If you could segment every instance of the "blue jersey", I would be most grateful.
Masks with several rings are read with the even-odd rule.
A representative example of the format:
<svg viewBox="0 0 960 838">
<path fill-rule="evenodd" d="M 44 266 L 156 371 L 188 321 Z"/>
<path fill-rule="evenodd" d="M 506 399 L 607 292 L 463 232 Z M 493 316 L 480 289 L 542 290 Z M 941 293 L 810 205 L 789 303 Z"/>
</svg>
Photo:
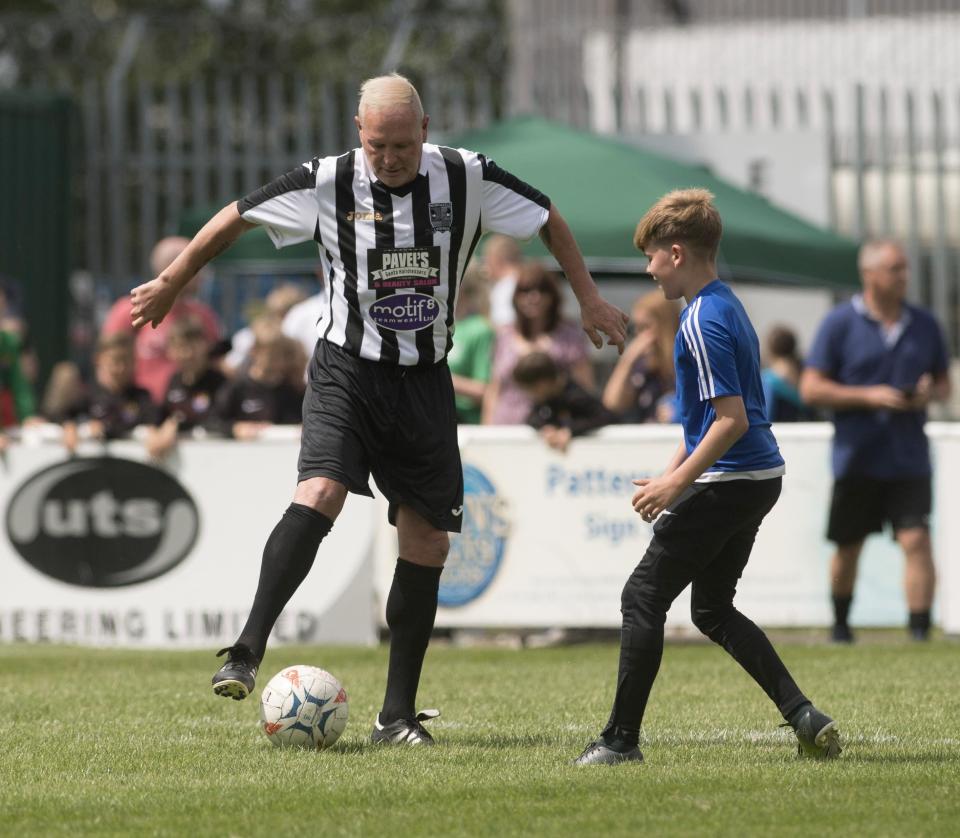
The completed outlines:
<svg viewBox="0 0 960 838">
<path fill-rule="evenodd" d="M 937 322 L 929 312 L 913 305 L 904 305 L 901 319 L 889 329 L 871 317 L 861 297 L 857 297 L 831 311 L 820 326 L 806 364 L 840 384 L 858 386 L 885 384 L 907 391 L 913 390 L 922 374 L 944 374 L 948 363 L 946 346 Z M 928 444 L 924 429 L 926 411 L 857 410 L 836 410 L 834 414 L 833 470 L 835 477 L 864 476 L 879 479 L 897 479 L 926 476 L 931 472 Z"/>
<path fill-rule="evenodd" d="M 710 398 L 738 395 L 743 401 L 749 425 L 748 431 L 699 478 L 698 482 L 737 479 L 766 479 L 784 474 L 784 462 L 766 416 L 760 369 L 759 340 L 741 303 L 728 286 L 719 280 L 714 280 L 692 299 L 681 315 L 674 353 L 679 413 L 688 455 L 695 449 L 717 416 Z"/>
</svg>

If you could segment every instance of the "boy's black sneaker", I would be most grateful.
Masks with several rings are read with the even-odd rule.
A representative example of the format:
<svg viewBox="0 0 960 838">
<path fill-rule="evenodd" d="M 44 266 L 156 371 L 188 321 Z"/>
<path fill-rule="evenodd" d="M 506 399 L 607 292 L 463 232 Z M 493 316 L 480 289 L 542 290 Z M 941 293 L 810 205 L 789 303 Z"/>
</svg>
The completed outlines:
<svg viewBox="0 0 960 838">
<path fill-rule="evenodd" d="M 836 722 L 825 714 L 819 711 L 811 703 L 792 724 L 787 724 L 793 728 L 798 740 L 798 755 L 821 759 L 837 758 L 842 751 Z"/>
<path fill-rule="evenodd" d="M 378 713 L 371 736 L 371 741 L 376 744 L 417 745 L 435 746 L 435 740 L 423 726 L 421 722 L 440 717 L 440 712 L 435 709 L 428 709 L 418 713 L 414 720 L 400 719 L 385 725 L 381 723 Z"/>
<path fill-rule="evenodd" d="M 217 657 L 228 654 L 227 662 L 212 678 L 213 691 L 216 695 L 241 700 L 245 698 L 254 690 L 255 680 L 260 662 L 250 649 L 243 645 L 236 645 L 219 650 Z"/>
<path fill-rule="evenodd" d="M 614 765 L 626 762 L 643 762 L 643 756 L 637 745 L 624 752 L 616 751 L 605 744 L 602 740 L 598 739 L 588 744 L 582 754 L 574 761 L 574 765 L 580 766 L 591 765 Z"/>
</svg>

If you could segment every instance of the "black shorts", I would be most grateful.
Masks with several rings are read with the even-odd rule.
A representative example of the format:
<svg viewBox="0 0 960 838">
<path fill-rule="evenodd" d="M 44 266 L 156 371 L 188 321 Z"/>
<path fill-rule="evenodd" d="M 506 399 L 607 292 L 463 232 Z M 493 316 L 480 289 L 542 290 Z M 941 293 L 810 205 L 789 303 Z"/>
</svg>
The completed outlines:
<svg viewBox="0 0 960 838">
<path fill-rule="evenodd" d="M 464 485 L 457 435 L 457 423 L 452 382 L 446 362 L 425 367 L 403 367 L 357 358 L 325 340 L 319 340 L 309 367 L 308 384 L 303 407 L 303 427 L 298 467 L 300 481 L 321 475 L 344 484 L 351 493 L 372 496 L 367 480 L 372 473 L 380 492 L 389 500 L 389 522 L 395 525 L 398 507 L 406 504 L 437 529 L 459 533 L 461 528 Z"/>
<path fill-rule="evenodd" d="M 828 523 L 827 538 L 837 544 L 844 545 L 858 543 L 871 533 L 882 531 L 885 523 L 891 523 L 894 536 L 898 530 L 919 527 L 928 528 L 932 503 L 931 476 L 891 480 L 883 480 L 860 476 L 851 476 L 838 479 L 834 482 Z"/>
</svg>

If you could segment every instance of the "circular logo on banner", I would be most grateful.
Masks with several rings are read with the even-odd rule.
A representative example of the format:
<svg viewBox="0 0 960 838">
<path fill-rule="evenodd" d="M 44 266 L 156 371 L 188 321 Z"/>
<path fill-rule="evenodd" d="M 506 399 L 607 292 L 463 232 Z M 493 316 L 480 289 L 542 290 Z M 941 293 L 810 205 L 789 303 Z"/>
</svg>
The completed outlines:
<svg viewBox="0 0 960 838">
<path fill-rule="evenodd" d="M 373 302 L 369 309 L 371 318 L 382 327 L 395 331 L 412 331 L 424 328 L 432 324 L 439 316 L 440 306 L 437 300 L 430 295 L 413 292 L 393 294 Z"/>
<path fill-rule="evenodd" d="M 16 550 L 35 569 L 62 582 L 88 587 L 113 587 L 136 584 L 160 576 L 181 562 L 189 553 L 199 533 L 199 515 L 196 505 L 183 487 L 170 473 L 140 462 L 108 457 L 70 460 L 45 469 L 31 476 L 16 490 L 7 508 L 6 523 L 8 537 Z"/>
<path fill-rule="evenodd" d="M 492 582 L 501 564 L 509 530 L 505 500 L 497 495 L 496 488 L 482 471 L 464 463 L 464 504 L 461 534 L 452 534 L 450 552 L 441 578 L 438 599 L 439 604 L 446 607 L 463 606 L 480 596 Z"/>
</svg>

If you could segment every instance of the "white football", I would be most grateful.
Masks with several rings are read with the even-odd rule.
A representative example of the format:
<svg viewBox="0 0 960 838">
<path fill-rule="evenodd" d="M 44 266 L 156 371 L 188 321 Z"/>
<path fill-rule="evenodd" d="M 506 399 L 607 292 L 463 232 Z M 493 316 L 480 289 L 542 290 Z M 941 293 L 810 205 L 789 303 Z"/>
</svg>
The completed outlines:
<svg viewBox="0 0 960 838">
<path fill-rule="evenodd" d="M 348 718 L 348 700 L 345 690 L 337 678 L 323 669 L 307 665 L 295 665 L 286 668 L 272 677 L 262 691 L 260 706 L 261 728 L 271 743 L 276 746 L 323 749 L 335 743 L 345 728 Z"/>
</svg>

